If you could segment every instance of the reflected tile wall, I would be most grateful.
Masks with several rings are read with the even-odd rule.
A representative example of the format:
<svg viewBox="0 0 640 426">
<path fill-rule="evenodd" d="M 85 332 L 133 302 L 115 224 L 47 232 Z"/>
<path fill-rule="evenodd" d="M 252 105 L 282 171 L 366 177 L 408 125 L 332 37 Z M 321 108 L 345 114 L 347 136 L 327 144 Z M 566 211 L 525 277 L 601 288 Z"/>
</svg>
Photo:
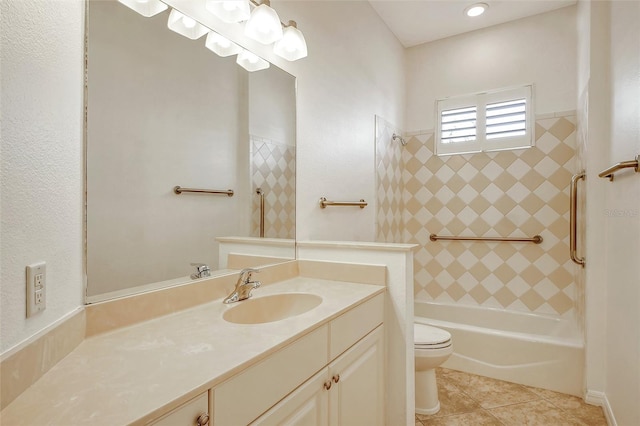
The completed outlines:
<svg viewBox="0 0 640 426">
<path fill-rule="evenodd" d="M 434 133 L 422 133 L 413 135 L 403 151 L 404 177 L 403 205 L 404 242 L 421 245 L 414 255 L 414 290 L 416 299 L 490 307 L 530 312 L 568 316 L 575 312 L 577 297 L 574 265 L 569 258 L 569 180 L 576 169 L 576 119 L 574 114 L 552 114 L 536 119 L 534 148 L 519 150 L 438 157 L 433 154 Z M 527 236 L 542 235 L 544 242 L 539 245 L 528 243 L 430 242 L 430 233 L 458 236 Z"/>
<path fill-rule="evenodd" d="M 256 188 L 261 188 L 264 194 L 265 204 L 264 220 L 265 230 L 264 237 L 271 238 L 284 238 L 291 239 L 295 238 L 295 146 L 290 146 L 271 140 L 251 135 L 251 164 L 252 186 L 252 213 L 251 236 L 260 237 L 260 198 L 256 193 Z"/>
<path fill-rule="evenodd" d="M 403 227 L 402 214 L 403 206 L 402 151 L 403 147 L 399 141 L 392 141 L 393 134 L 402 135 L 401 131 L 385 120 L 380 117 L 375 116 L 375 140 L 376 154 L 375 158 L 376 170 L 376 242 L 397 243 L 403 243 Z"/>
</svg>

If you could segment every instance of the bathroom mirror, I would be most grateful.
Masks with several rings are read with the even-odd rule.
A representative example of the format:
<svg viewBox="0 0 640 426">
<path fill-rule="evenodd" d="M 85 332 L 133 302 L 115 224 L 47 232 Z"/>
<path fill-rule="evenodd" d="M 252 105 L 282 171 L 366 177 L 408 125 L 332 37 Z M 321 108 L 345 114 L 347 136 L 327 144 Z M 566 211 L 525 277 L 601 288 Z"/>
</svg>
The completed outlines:
<svg viewBox="0 0 640 426">
<path fill-rule="evenodd" d="M 212 272 L 227 267 L 227 257 L 220 259 L 220 237 L 248 237 L 242 241 L 251 254 L 251 244 L 272 243 L 276 255 L 271 259 L 264 247 L 236 264 L 256 266 L 294 257 L 295 219 L 295 78 L 272 65 L 266 70 L 250 73 L 235 63 L 235 56 L 223 58 L 205 48 L 205 37 L 193 41 L 166 28 L 169 10 L 147 19 L 116 1 L 89 1 L 87 5 L 87 23 L 86 216 L 87 303 L 191 281 L 197 264 L 206 264 Z M 233 195 L 174 191 L 176 186 L 196 189 L 233 191 Z"/>
</svg>

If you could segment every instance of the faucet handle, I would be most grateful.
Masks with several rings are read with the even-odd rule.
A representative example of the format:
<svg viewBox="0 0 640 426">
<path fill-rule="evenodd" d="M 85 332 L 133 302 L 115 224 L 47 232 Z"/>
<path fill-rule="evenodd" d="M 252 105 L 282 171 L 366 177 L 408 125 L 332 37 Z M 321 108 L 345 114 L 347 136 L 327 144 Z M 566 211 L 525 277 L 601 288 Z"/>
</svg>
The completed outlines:
<svg viewBox="0 0 640 426">
<path fill-rule="evenodd" d="M 260 269 L 252 268 L 245 268 L 241 270 L 240 275 L 240 280 L 245 280 L 245 275 L 246 277 L 246 282 L 249 282 L 252 273 L 260 273 L 261 271 Z"/>
</svg>

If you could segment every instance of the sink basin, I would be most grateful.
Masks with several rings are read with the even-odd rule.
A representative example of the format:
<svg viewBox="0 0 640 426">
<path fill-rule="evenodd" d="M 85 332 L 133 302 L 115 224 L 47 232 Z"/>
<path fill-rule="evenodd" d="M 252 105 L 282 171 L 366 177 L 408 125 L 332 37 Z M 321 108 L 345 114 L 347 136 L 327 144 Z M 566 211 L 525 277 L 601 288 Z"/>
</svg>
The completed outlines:
<svg viewBox="0 0 640 426">
<path fill-rule="evenodd" d="M 241 324 L 257 324 L 273 322 L 302 314 L 309 311 L 317 306 L 322 302 L 322 298 L 317 295 L 305 293 L 285 293 L 265 296 L 239 302 L 234 306 L 225 311 L 223 315 L 224 320 L 232 323 Z"/>
</svg>

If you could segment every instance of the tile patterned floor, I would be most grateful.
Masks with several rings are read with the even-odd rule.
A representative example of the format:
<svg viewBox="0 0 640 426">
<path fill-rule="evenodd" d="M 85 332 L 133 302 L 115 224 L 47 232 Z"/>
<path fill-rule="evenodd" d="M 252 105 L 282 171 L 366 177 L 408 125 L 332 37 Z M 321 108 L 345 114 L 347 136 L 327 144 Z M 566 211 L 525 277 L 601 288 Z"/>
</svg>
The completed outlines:
<svg viewBox="0 0 640 426">
<path fill-rule="evenodd" d="M 441 408 L 435 415 L 416 415 L 415 426 L 551 426 L 559 425 L 594 426 L 606 426 L 607 422 L 601 408 L 584 403 L 581 398 L 556 392 L 507 382 L 448 369 L 440 368 L 436 370 Z"/>
</svg>

